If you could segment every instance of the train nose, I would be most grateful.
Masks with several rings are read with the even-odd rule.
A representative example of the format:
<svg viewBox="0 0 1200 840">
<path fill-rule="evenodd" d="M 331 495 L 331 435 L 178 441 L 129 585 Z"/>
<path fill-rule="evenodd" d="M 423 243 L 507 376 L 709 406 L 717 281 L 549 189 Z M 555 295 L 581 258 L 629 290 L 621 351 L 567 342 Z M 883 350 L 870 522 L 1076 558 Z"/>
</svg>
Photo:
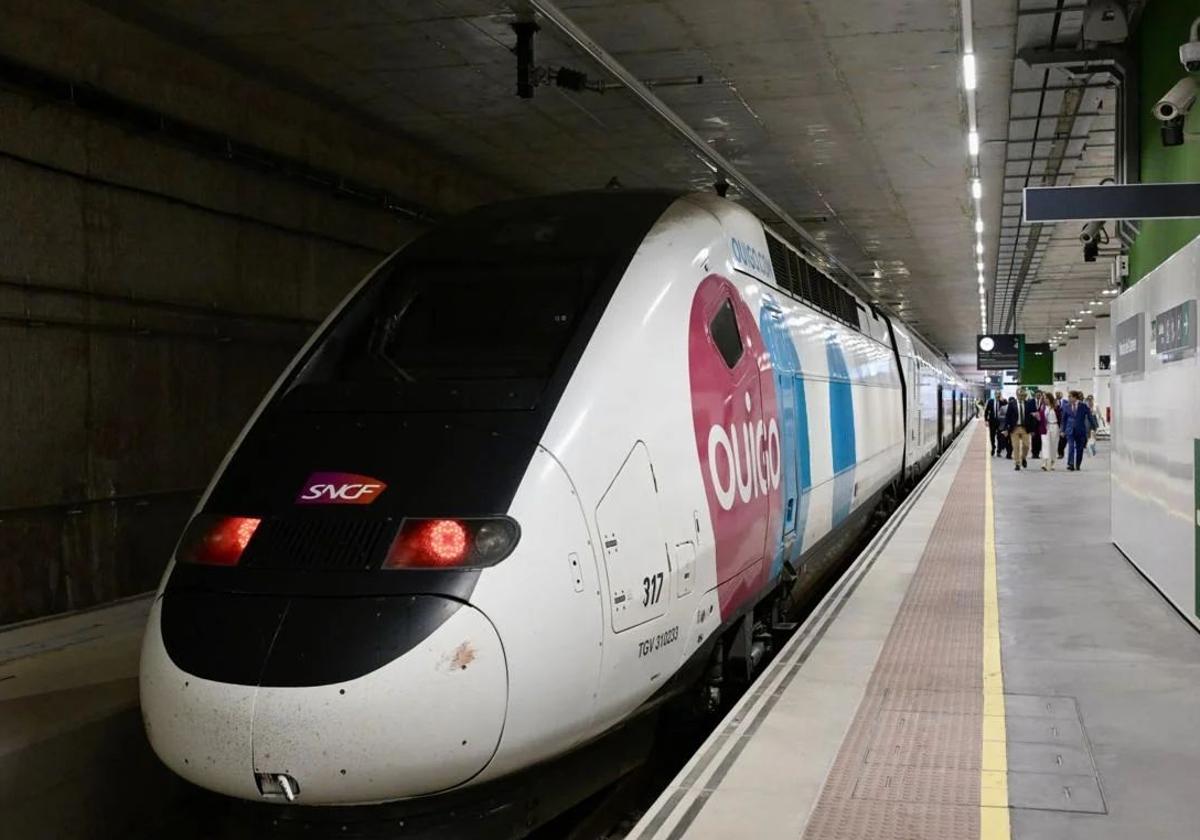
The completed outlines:
<svg viewBox="0 0 1200 840">
<path fill-rule="evenodd" d="M 447 597 L 419 595 L 377 598 L 291 598 L 253 688 L 229 683 L 223 692 L 219 673 L 196 675 L 183 662 L 185 645 L 164 646 L 175 679 L 163 679 L 161 669 L 151 686 L 143 686 L 144 712 L 156 751 L 178 773 L 202 786 L 247 798 L 293 798 L 298 804 L 348 804 L 384 801 L 438 792 L 467 782 L 487 766 L 498 745 L 506 714 L 508 683 L 502 644 L 492 624 L 480 610 Z M 164 600 L 162 623 L 167 639 L 193 609 L 169 600 L 186 595 L 168 593 Z M 210 615 L 215 604 L 193 605 Z"/>
</svg>

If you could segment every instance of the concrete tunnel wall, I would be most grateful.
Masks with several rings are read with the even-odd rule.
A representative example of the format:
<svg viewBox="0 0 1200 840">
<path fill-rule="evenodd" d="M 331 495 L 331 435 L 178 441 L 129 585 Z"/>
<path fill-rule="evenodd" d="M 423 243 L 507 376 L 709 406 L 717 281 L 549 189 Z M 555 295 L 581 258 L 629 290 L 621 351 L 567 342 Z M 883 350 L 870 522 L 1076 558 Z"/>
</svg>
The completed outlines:
<svg viewBox="0 0 1200 840">
<path fill-rule="evenodd" d="M 0 95 L 0 407 L 0 624 L 81 608 L 153 588 L 196 497 L 253 407 L 319 319 L 372 265 L 420 229 L 421 224 L 394 212 L 209 156 L 58 101 L 5 85 Z M 511 189 L 409 145 L 401 137 L 242 74 L 83 2 L 13 0 L 0 30 L 0 58 L 74 80 L 232 137 L 391 191 L 441 215 L 511 194 Z"/>
</svg>

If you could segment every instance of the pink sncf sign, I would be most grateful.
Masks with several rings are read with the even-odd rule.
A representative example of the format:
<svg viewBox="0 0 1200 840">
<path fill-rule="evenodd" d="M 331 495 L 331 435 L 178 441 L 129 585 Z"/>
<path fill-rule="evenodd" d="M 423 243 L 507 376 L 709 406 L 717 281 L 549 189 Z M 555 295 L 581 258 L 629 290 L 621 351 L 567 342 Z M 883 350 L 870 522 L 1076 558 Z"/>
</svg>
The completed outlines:
<svg viewBox="0 0 1200 840">
<path fill-rule="evenodd" d="M 387 486 L 383 481 L 369 476 L 339 472 L 315 472 L 308 477 L 295 500 L 295 504 L 344 504 L 363 505 L 372 503 Z"/>
<path fill-rule="evenodd" d="M 695 438 L 715 540 L 719 606 L 724 619 L 765 585 L 769 567 L 768 536 L 778 531 L 782 496 L 780 424 L 771 365 L 757 322 L 735 284 L 716 274 L 707 276 L 698 287 L 691 305 L 689 331 L 689 373 Z"/>
</svg>

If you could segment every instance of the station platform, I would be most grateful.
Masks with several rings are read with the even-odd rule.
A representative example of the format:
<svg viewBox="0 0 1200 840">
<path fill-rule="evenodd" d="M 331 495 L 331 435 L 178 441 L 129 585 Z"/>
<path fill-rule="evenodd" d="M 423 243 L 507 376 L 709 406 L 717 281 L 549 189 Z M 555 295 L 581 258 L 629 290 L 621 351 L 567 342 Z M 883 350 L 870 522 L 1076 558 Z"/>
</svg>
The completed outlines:
<svg viewBox="0 0 1200 840">
<path fill-rule="evenodd" d="M 763 674 L 630 832 L 638 840 L 729 838 L 985 838 L 1171 838 L 1196 836 L 1200 810 L 1195 781 L 1200 775 L 1200 637 L 1110 544 L 1107 444 L 1077 472 L 1042 472 L 1038 460 L 1019 473 L 1008 460 L 989 457 L 986 430 L 978 421 L 968 428 L 835 585 Z"/>
<path fill-rule="evenodd" d="M 0 633 L 0 838 L 141 837 L 143 827 L 160 817 L 183 791 L 183 784 L 162 768 L 142 733 L 137 688 L 139 649 L 152 596 L 147 595 L 100 608 L 10 627 Z"/>
</svg>

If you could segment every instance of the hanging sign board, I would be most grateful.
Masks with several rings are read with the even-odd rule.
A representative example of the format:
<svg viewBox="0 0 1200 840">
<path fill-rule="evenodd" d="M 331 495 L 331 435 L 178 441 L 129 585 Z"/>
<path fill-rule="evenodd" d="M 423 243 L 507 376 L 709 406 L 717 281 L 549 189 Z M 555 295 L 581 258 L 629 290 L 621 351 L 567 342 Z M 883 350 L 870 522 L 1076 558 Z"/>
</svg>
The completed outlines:
<svg viewBox="0 0 1200 840">
<path fill-rule="evenodd" d="M 1021 365 L 1023 334 L 987 334 L 977 336 L 977 368 L 981 370 L 996 370 L 1019 369 Z"/>
<path fill-rule="evenodd" d="M 1049 187 L 1025 187 L 1023 214 L 1025 222 L 1087 221 L 1113 219 L 1135 219 L 1200 218 L 1200 183 L 1189 182 Z"/>
</svg>

